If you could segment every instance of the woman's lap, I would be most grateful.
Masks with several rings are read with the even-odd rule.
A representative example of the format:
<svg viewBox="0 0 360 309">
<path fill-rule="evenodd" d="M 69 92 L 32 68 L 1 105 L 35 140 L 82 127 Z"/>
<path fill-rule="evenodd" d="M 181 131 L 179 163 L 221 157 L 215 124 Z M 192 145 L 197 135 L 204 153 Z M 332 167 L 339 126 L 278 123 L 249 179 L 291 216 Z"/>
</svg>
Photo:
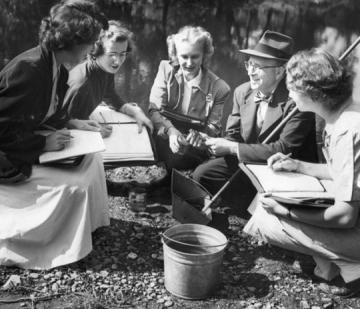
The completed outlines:
<svg viewBox="0 0 360 309">
<path fill-rule="evenodd" d="M 104 172 L 100 155 L 91 155 L 85 157 L 82 163 L 77 167 L 65 169 L 61 169 L 50 167 L 36 166 L 30 179 L 25 183 L 13 185 L 0 185 L 0 194 L 1 198 L 0 209 L 2 223 L 0 227 L 0 264 L 15 265 L 26 268 L 49 268 L 73 262 L 87 255 L 92 250 L 91 232 L 101 226 L 109 224 L 107 205 L 107 196 Z"/>
</svg>

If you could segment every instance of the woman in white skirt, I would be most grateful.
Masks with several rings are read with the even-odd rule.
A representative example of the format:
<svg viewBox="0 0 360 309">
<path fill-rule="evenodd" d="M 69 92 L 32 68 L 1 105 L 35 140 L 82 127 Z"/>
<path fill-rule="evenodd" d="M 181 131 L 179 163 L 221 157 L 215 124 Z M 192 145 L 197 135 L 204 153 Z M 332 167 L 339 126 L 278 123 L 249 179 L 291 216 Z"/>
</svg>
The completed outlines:
<svg viewBox="0 0 360 309">
<path fill-rule="evenodd" d="M 360 222 L 359 217 L 360 195 L 360 106 L 351 97 L 351 80 L 347 71 L 340 62 L 326 52 L 316 49 L 296 53 L 289 61 L 287 65 L 287 85 L 290 97 L 294 100 L 300 111 L 312 111 L 324 119 L 326 123 L 324 134 L 324 154 L 328 164 L 313 164 L 292 159 L 284 154 L 278 153 L 268 159 L 268 166 L 275 170 L 293 171 L 313 176 L 322 179 L 329 179 L 333 181 L 335 204 L 325 209 L 291 208 L 278 203 L 269 197 L 262 197 L 258 206 L 244 229 L 247 233 L 260 236 L 265 240 L 274 245 L 306 254 L 311 255 L 317 263 L 313 274 L 328 281 L 334 280 L 337 285 L 329 286 L 326 290 L 336 295 L 349 296 L 356 295 L 360 290 Z"/>
<path fill-rule="evenodd" d="M 78 166 L 70 167 L 48 167 L 38 164 L 39 156 L 45 151 L 57 151 L 65 148 L 71 137 L 68 128 L 100 131 L 100 125 L 91 121 L 68 119 L 66 110 L 62 108 L 63 99 L 67 89 L 68 70 L 83 60 L 92 48 L 102 28 L 107 26 L 107 21 L 94 3 L 87 0 L 64 0 L 51 8 L 49 17 L 43 19 L 39 33 L 40 41 L 38 46 L 22 53 L 9 62 L 0 73 L 0 265 L 13 265 L 24 268 L 37 269 L 47 269 L 77 261 L 87 255 L 92 249 L 91 232 L 97 228 L 109 224 L 104 169 L 99 155 L 86 155 Z M 45 126 L 57 129 L 46 137 L 36 133 Z"/>
</svg>

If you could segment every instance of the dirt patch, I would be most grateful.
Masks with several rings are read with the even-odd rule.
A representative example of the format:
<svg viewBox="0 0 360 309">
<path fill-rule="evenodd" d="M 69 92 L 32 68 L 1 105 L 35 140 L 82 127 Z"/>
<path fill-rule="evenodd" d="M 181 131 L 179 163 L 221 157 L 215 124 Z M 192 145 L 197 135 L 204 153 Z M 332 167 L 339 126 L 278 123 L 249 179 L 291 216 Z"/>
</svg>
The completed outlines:
<svg viewBox="0 0 360 309">
<path fill-rule="evenodd" d="M 164 288 L 163 255 L 160 234 L 168 228 L 176 223 L 171 214 L 170 189 L 163 188 L 152 193 L 148 201 L 146 212 L 135 213 L 130 210 L 126 197 L 110 197 L 109 205 L 111 217 L 111 226 L 98 229 L 93 235 L 94 250 L 84 259 L 76 263 L 46 271 L 39 272 L 7 267 L 0 267 L 0 284 L 3 285 L 11 275 L 19 275 L 22 284 L 9 291 L 0 291 L 0 308 L 184 308 L 340 308 L 360 308 L 359 298 L 343 299 L 325 294 L 319 288 L 319 283 L 314 280 L 312 275 L 313 263 L 311 258 L 275 247 L 271 247 L 243 233 L 242 229 L 246 221 L 235 215 L 229 215 L 224 209 L 217 209 L 215 224 L 228 236 L 229 244 L 225 253 L 219 286 L 213 296 L 206 300 L 188 301 L 173 296 Z M 163 175 L 163 170 L 156 167 L 133 167 L 107 171 L 107 178 L 114 180 L 130 180 L 147 181 Z M 18 300 L 23 299 L 13 303 L 5 303 L 4 301 Z"/>
</svg>

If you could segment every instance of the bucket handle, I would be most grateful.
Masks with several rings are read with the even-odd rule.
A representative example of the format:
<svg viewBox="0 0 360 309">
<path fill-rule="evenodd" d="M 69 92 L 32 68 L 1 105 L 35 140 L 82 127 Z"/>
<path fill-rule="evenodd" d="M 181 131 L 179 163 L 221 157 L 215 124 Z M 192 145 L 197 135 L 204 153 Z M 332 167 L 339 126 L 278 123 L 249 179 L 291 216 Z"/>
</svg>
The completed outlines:
<svg viewBox="0 0 360 309">
<path fill-rule="evenodd" d="M 175 240 L 169 237 L 163 233 L 159 234 L 164 238 L 168 240 L 176 243 L 179 244 L 192 247 L 209 247 L 207 248 L 215 247 L 219 247 L 224 246 L 225 248 L 228 244 L 228 239 L 225 243 L 217 245 L 197 245 L 185 243 L 177 240 Z"/>
</svg>

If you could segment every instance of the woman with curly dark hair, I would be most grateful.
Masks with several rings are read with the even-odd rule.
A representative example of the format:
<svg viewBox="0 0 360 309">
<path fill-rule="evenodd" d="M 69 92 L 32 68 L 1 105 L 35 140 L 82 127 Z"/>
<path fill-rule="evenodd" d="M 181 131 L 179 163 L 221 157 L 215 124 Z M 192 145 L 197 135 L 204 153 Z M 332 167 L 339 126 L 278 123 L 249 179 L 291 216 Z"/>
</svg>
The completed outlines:
<svg viewBox="0 0 360 309">
<path fill-rule="evenodd" d="M 91 232 L 98 227 L 109 224 L 105 178 L 101 157 L 97 155 L 86 155 L 79 165 L 71 168 L 63 168 L 38 165 L 39 156 L 45 151 L 57 151 L 66 147 L 71 137 L 68 128 L 73 128 L 99 131 L 99 126 L 94 122 L 69 119 L 67 112 L 63 107 L 63 101 L 67 88 L 68 70 L 83 60 L 91 50 L 102 28 L 108 26 L 104 16 L 93 2 L 86 0 L 65 0 L 53 6 L 48 17 L 42 20 L 39 35 L 39 45 L 19 55 L 9 62 L 0 73 L 0 238 L 0 265 L 16 265 L 24 268 L 45 269 L 73 262 L 87 255 L 92 249 Z M 39 134 L 37 130 L 51 127 L 56 130 L 45 136 Z"/>
<path fill-rule="evenodd" d="M 147 126 L 152 131 L 153 127 L 151 121 L 146 116 L 140 107 L 135 102 L 125 102 L 117 93 L 115 89 L 114 76 L 120 69 L 128 54 L 132 51 L 134 46 L 133 35 L 125 26 L 118 21 L 110 20 L 108 29 L 101 32 L 98 40 L 96 41 L 94 49 L 88 59 L 74 68 L 70 73 L 68 83 L 69 87 L 65 99 L 65 103 L 71 118 L 82 119 L 89 119 L 90 115 L 98 105 L 104 101 L 115 109 L 134 118 L 137 122 L 141 132 L 143 126 Z M 102 133 L 104 137 L 111 133 L 111 127 L 102 126 Z"/>
<path fill-rule="evenodd" d="M 324 134 L 324 155 L 328 164 L 315 164 L 292 159 L 281 153 L 277 153 L 268 159 L 268 165 L 275 171 L 292 171 L 332 181 L 333 194 L 335 198 L 335 203 L 327 208 L 288 207 L 275 201 L 270 197 L 262 197 L 251 219 L 245 227 L 245 231 L 253 235 L 259 235 L 270 243 L 288 249 L 311 255 L 316 263 L 314 274 L 318 277 L 329 281 L 333 280 L 334 286 L 322 285 L 323 289 L 333 294 L 347 296 L 351 296 L 360 292 L 360 223 L 359 216 L 360 194 L 360 109 L 359 102 L 354 102 L 351 96 L 352 92 L 352 81 L 347 69 L 337 60 L 326 52 L 319 49 L 313 49 L 295 54 L 289 61 L 287 65 L 287 86 L 289 90 L 289 95 L 295 102 L 300 111 L 312 111 L 324 119 L 326 123 Z"/>
</svg>

